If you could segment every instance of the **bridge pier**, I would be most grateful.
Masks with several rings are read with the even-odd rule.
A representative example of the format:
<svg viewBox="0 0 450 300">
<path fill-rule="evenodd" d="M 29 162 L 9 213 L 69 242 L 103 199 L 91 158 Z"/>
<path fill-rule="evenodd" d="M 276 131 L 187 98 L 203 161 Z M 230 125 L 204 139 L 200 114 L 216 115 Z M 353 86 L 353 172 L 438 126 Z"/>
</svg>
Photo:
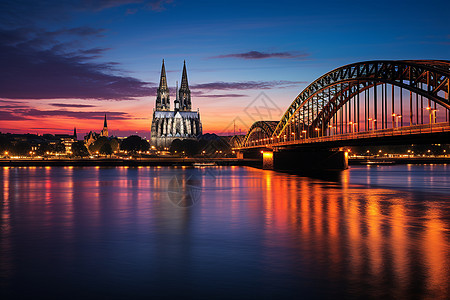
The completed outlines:
<svg viewBox="0 0 450 300">
<path fill-rule="evenodd" d="M 244 153 L 241 151 L 236 151 L 236 155 L 237 159 L 244 159 Z"/>
<path fill-rule="evenodd" d="M 272 151 L 263 151 L 263 169 L 268 170 L 274 170 L 274 152 Z"/>
<path fill-rule="evenodd" d="M 339 150 L 305 149 L 297 149 L 293 150 L 267 151 L 263 151 L 263 169 L 267 169 L 285 171 L 315 171 L 338 170 L 344 170 L 348 168 L 348 156 L 346 152 Z"/>
</svg>

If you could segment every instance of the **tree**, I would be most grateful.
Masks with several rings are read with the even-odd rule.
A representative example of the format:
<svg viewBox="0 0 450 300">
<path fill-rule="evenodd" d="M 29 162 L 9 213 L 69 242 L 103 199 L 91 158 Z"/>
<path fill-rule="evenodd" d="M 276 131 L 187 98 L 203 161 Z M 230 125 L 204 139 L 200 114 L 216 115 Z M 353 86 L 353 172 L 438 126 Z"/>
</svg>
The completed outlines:
<svg viewBox="0 0 450 300">
<path fill-rule="evenodd" d="M 112 148 L 110 144 L 111 143 L 104 143 L 101 147 L 99 151 L 101 154 L 110 155 L 113 153 Z"/>
<path fill-rule="evenodd" d="M 31 145 L 27 142 L 20 141 L 15 144 L 12 150 L 13 153 L 17 155 L 21 155 L 24 156 L 29 155 L 29 153 L 31 150 Z"/>
<path fill-rule="evenodd" d="M 231 153 L 231 147 L 229 143 L 227 142 L 222 138 L 214 134 L 205 134 L 200 137 L 199 140 L 201 151 L 204 151 L 206 155 L 211 156 L 223 156 L 230 155 Z"/>
<path fill-rule="evenodd" d="M 101 147 L 106 143 L 109 143 L 108 138 L 104 137 L 101 137 L 99 138 L 89 146 L 89 152 L 93 154 L 93 153 L 100 152 Z"/>
<path fill-rule="evenodd" d="M 183 149 L 182 141 L 180 139 L 177 139 L 173 140 L 169 148 L 169 150 L 172 154 L 177 153 L 182 153 Z"/>
<path fill-rule="evenodd" d="M 119 142 L 117 138 L 111 138 L 109 141 L 109 143 L 111 147 L 113 152 L 118 151 L 119 149 Z"/>
<path fill-rule="evenodd" d="M 10 152 L 13 147 L 11 142 L 4 134 L 0 135 L 0 155 L 3 155 L 4 152 L 8 151 Z"/>
<path fill-rule="evenodd" d="M 74 156 L 83 157 L 89 156 L 89 153 L 83 141 L 78 141 L 73 143 L 71 148 Z"/>
<path fill-rule="evenodd" d="M 169 150 L 172 154 L 176 152 L 177 154 L 181 154 L 183 153 L 188 156 L 194 156 L 199 153 L 200 149 L 200 144 L 198 141 L 189 139 L 182 140 L 178 139 L 175 139 L 171 144 Z"/>
<path fill-rule="evenodd" d="M 136 135 L 132 135 L 123 140 L 120 146 L 121 150 L 123 150 L 135 153 L 139 151 L 148 151 L 150 147 L 149 143 L 147 141 Z"/>
</svg>

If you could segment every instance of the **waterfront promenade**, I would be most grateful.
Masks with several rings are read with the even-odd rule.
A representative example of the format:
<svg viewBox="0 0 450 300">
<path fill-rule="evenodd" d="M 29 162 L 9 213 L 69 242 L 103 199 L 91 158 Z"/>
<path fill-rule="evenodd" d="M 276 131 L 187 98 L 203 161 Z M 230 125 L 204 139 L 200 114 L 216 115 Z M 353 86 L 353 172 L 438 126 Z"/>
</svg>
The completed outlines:
<svg viewBox="0 0 450 300">
<path fill-rule="evenodd" d="M 126 159 L 108 158 L 86 159 L 7 159 L 0 159 L 0 166 L 192 166 L 195 164 L 210 163 L 214 163 L 217 165 L 232 166 L 230 165 L 239 166 L 257 166 L 260 160 L 256 159 L 217 158 L 191 158 L 169 157 L 162 158 L 146 158 Z"/>
</svg>

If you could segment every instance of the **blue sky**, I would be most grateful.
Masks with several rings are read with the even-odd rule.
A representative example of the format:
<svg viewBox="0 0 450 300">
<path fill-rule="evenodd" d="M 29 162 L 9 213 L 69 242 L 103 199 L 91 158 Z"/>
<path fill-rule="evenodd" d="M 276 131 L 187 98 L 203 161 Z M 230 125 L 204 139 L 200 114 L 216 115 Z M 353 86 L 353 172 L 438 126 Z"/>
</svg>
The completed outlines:
<svg viewBox="0 0 450 300">
<path fill-rule="evenodd" d="M 223 132 L 234 118 L 240 118 L 242 130 L 253 122 L 243 111 L 262 92 L 279 107 L 282 114 L 300 91 L 316 78 L 337 67 L 359 61 L 381 59 L 450 59 L 450 4 L 446 1 L 379 1 L 375 2 L 361 1 L 176 1 L 111 0 L 83 1 L 7 1 L 0 3 L 0 46 L 4 47 L 0 59 L 0 66 L 9 76 L 0 83 L 0 96 L 5 110 L 0 114 L 2 132 L 61 132 L 77 126 L 80 132 L 102 129 L 101 115 L 106 112 L 111 120 L 112 133 L 123 135 L 138 131 L 142 136 L 148 136 L 155 97 L 155 85 L 159 80 L 161 60 L 165 58 L 169 86 L 173 87 L 180 80 L 183 60 L 187 63 L 189 80 L 193 93 L 193 107 L 200 109 L 205 132 Z"/>
</svg>

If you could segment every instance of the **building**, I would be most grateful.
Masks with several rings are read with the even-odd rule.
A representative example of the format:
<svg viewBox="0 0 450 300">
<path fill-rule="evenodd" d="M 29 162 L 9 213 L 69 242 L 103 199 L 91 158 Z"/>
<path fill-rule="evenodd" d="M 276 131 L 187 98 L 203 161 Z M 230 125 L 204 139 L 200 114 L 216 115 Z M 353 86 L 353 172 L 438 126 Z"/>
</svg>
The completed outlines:
<svg viewBox="0 0 450 300">
<path fill-rule="evenodd" d="M 74 131 L 73 135 L 65 134 L 55 134 L 55 138 L 59 139 L 60 140 L 62 144 L 64 144 L 66 154 L 67 153 L 71 153 L 72 148 L 72 144 L 77 141 L 76 127 L 75 129 L 74 127 Z"/>
<path fill-rule="evenodd" d="M 104 121 L 104 125 L 102 130 L 100 134 L 99 134 L 95 132 L 91 131 L 84 137 L 84 141 L 87 148 L 93 143 L 99 138 L 101 137 L 105 137 L 108 138 L 108 132 L 106 115 L 105 113 Z"/>
<path fill-rule="evenodd" d="M 175 93 L 176 97 L 173 111 L 170 107 L 170 95 L 166 75 L 164 61 L 163 59 L 159 87 L 157 91 L 156 103 L 153 115 L 151 130 L 151 145 L 160 148 L 169 147 L 173 140 L 178 139 L 195 139 L 202 134 L 202 126 L 199 111 L 191 111 L 192 106 L 191 101 L 191 96 L 189 87 L 185 62 L 184 61 L 180 90 L 177 84 Z"/>
</svg>

